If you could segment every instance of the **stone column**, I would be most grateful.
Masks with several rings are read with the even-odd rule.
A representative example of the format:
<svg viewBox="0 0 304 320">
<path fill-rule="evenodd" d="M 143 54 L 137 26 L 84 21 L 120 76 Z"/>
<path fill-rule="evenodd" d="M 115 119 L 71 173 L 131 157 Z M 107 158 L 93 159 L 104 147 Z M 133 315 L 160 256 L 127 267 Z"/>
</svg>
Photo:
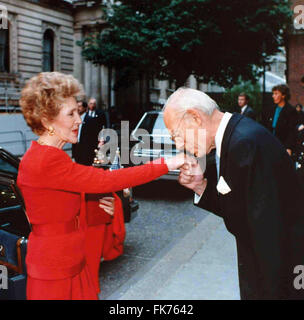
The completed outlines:
<svg viewBox="0 0 304 320">
<path fill-rule="evenodd" d="M 91 95 L 91 63 L 87 61 L 85 61 L 84 64 L 84 86 L 87 100 L 88 99 L 89 99 Z"/>
<path fill-rule="evenodd" d="M 102 101 L 105 105 L 105 106 L 109 107 L 108 104 L 108 68 L 104 66 L 102 66 L 100 67 L 101 81 L 101 97 Z"/>
<path fill-rule="evenodd" d="M 95 99 L 96 97 L 97 107 L 97 108 L 101 108 L 101 84 L 100 67 L 95 65 L 91 64 L 91 94 Z"/>
<path fill-rule="evenodd" d="M 81 54 L 82 50 L 81 47 L 75 44 L 74 47 L 74 77 L 80 81 L 80 83 L 84 84 L 84 59 Z M 83 35 L 82 32 L 82 28 L 80 27 L 74 29 L 74 38 L 75 42 L 78 41 L 82 40 Z"/>
</svg>

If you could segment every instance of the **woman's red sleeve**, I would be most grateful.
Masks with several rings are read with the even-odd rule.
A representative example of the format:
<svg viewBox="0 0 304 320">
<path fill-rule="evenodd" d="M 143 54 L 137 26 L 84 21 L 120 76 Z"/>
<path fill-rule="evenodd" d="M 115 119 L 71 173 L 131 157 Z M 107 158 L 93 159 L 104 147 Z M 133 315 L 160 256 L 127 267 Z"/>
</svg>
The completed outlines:
<svg viewBox="0 0 304 320">
<path fill-rule="evenodd" d="M 161 158 L 140 166 L 115 170 L 112 171 L 100 169 L 90 166 L 81 165 L 73 162 L 68 155 L 63 152 L 48 152 L 40 163 L 43 167 L 41 171 L 39 171 L 44 173 L 39 182 L 40 187 L 52 188 L 60 190 L 64 190 L 74 192 L 97 193 L 102 193 L 115 192 L 125 188 L 132 187 L 147 183 L 167 173 L 168 172 L 168 168 L 163 159 Z"/>
</svg>

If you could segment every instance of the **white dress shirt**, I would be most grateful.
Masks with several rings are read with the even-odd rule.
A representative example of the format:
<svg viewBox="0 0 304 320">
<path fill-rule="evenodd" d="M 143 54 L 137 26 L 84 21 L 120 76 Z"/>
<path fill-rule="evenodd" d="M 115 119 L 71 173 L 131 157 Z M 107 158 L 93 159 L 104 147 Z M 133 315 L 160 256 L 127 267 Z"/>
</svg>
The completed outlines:
<svg viewBox="0 0 304 320">
<path fill-rule="evenodd" d="M 78 135 L 78 143 L 80 140 L 81 131 L 83 123 L 86 113 L 85 111 L 81 116 L 80 114 L 81 121 L 82 121 L 80 125 L 79 124 Z"/>
<path fill-rule="evenodd" d="M 247 105 L 245 105 L 245 106 L 241 108 L 241 114 L 243 114 L 247 107 Z"/>
<path fill-rule="evenodd" d="M 93 110 L 89 110 L 89 116 L 91 117 L 95 117 L 95 111 Z"/>
<path fill-rule="evenodd" d="M 217 173 L 217 177 L 219 180 L 220 164 L 220 159 L 222 142 L 225 131 L 232 114 L 228 112 L 225 112 L 217 130 L 215 137 L 215 143 L 216 151 L 215 156 Z M 194 203 L 197 204 L 200 200 L 203 194 L 199 195 L 195 193 L 194 198 Z"/>
</svg>

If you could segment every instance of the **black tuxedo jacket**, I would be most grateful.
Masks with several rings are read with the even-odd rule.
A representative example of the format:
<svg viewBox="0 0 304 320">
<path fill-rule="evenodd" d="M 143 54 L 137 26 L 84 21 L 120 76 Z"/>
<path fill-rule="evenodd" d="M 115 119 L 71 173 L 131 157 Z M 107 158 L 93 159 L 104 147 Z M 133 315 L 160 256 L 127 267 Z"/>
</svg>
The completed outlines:
<svg viewBox="0 0 304 320">
<path fill-rule="evenodd" d="M 303 297 L 303 290 L 296 290 L 293 286 L 293 280 L 296 276 L 293 272 L 295 265 L 304 265 L 304 229 L 303 192 L 291 160 L 284 147 L 275 136 L 256 122 L 235 112 L 230 120 L 224 134 L 222 145 L 220 161 L 220 174 L 230 187 L 231 191 L 225 195 L 218 193 L 216 188 L 217 180 L 215 165 L 208 166 L 205 175 L 207 182 L 207 186 L 198 206 L 208 210 L 222 217 L 228 230 L 235 236 L 237 244 L 240 288 L 242 299 L 287 299 Z"/>
<path fill-rule="evenodd" d="M 103 122 L 100 117 L 90 117 L 86 115 L 83 121 L 80 134 L 80 138 L 78 143 L 72 145 L 72 156 L 75 160 L 75 162 L 85 165 L 91 166 L 93 163 L 95 155 L 95 151 L 93 151 L 97 148 L 98 142 L 98 135 L 103 126 L 106 126 L 105 117 Z"/>
<path fill-rule="evenodd" d="M 279 139 L 286 149 L 290 149 L 293 150 L 295 146 L 296 134 L 296 129 L 298 122 L 297 112 L 294 107 L 287 103 L 286 104 L 280 113 L 275 131 L 275 136 Z M 273 132 L 272 124 L 275 112 L 277 106 L 274 105 L 264 111 L 263 115 L 262 124 L 272 132 Z"/>
<path fill-rule="evenodd" d="M 110 128 L 110 121 L 108 112 L 98 109 L 96 109 L 95 112 L 95 116 L 94 118 L 98 118 L 101 125 L 102 126 L 104 126 L 106 128 Z M 86 117 L 92 118 L 88 116 L 88 111 Z"/>
<path fill-rule="evenodd" d="M 256 115 L 253 109 L 249 106 L 247 106 L 243 114 L 242 115 L 246 116 L 254 120 L 256 120 Z"/>
</svg>

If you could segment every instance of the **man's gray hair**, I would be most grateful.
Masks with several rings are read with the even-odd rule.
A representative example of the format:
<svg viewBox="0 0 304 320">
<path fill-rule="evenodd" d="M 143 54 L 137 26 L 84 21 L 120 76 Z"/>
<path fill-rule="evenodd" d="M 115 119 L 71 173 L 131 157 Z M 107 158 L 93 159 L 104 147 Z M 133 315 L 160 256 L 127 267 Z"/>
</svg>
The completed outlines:
<svg viewBox="0 0 304 320">
<path fill-rule="evenodd" d="M 189 109 L 195 108 L 203 112 L 208 115 L 211 115 L 215 109 L 219 109 L 217 103 L 206 94 L 201 91 L 189 88 L 181 87 L 172 94 L 168 99 L 164 107 L 163 112 L 166 107 L 174 103 L 174 107 L 177 113 L 185 112 Z"/>
</svg>

